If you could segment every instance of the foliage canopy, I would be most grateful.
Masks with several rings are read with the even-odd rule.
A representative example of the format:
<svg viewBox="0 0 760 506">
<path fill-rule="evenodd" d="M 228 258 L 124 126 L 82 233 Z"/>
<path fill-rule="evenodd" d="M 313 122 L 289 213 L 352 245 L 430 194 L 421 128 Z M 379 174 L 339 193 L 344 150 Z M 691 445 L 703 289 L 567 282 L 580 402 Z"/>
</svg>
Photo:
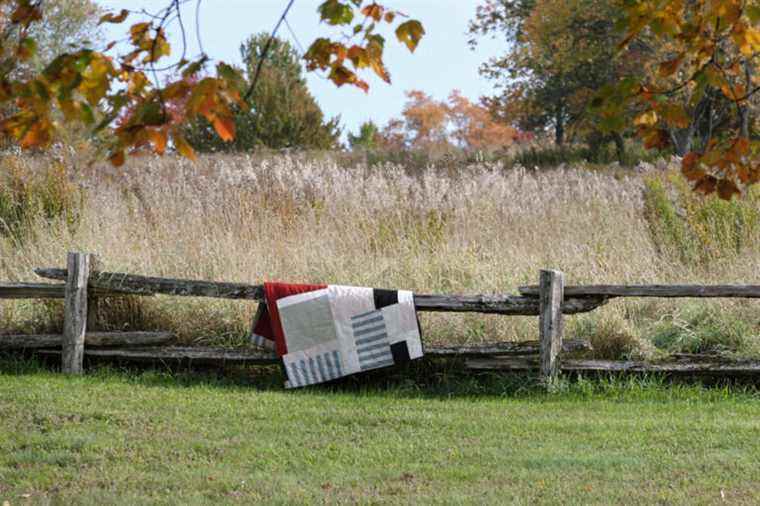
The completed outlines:
<svg viewBox="0 0 760 506">
<path fill-rule="evenodd" d="M 204 118 L 223 142 L 230 142 L 236 137 L 235 110 L 249 108 L 247 100 L 255 90 L 259 71 L 248 86 L 240 71 L 223 62 L 217 63 L 215 76 L 204 74 L 210 60 L 204 53 L 193 59 L 186 58 L 185 47 L 178 61 L 167 63 L 172 52 L 166 30 L 174 19 L 185 37 L 181 14 L 182 0 L 170 0 L 164 8 L 132 24 L 127 31 L 130 50 L 126 54 L 114 55 L 118 43 L 114 40 L 98 51 L 84 41 L 60 53 L 39 72 L 26 76 L 15 71 L 33 59 L 39 48 L 34 28 L 45 22 L 44 0 L 0 0 L 0 106 L 13 103 L 15 110 L 0 121 L 1 135 L 16 141 L 24 148 L 44 147 L 50 144 L 56 131 L 73 124 L 85 125 L 93 135 L 107 133 L 109 158 L 114 165 L 121 165 L 129 153 L 145 148 L 162 155 L 170 143 L 184 156 L 194 158 L 196 154 L 184 135 L 183 122 Z M 369 85 L 360 75 L 370 70 L 386 81 L 391 81 L 383 60 L 385 40 L 379 31 L 383 25 L 394 28 L 396 38 L 413 52 L 425 32 L 420 23 L 375 2 L 326 0 L 318 8 L 319 19 L 331 26 L 351 31 L 336 38 L 319 37 L 304 54 L 307 70 L 323 70 L 337 86 L 348 84 L 367 90 Z M 129 18 L 138 17 L 142 14 L 124 9 L 117 13 L 109 12 L 100 17 L 100 23 L 122 24 Z M 157 77 L 159 71 L 172 71 L 177 76 L 162 84 Z M 171 112 L 167 103 L 182 103 L 183 110 Z M 63 113 L 61 122 L 56 118 L 55 111 Z"/>
<path fill-rule="evenodd" d="M 634 130 L 648 149 L 671 150 L 682 157 L 682 171 L 698 192 L 715 193 L 726 199 L 760 180 L 759 143 L 753 120 L 760 108 L 756 98 L 760 85 L 757 69 L 760 52 L 760 1 L 748 0 L 484 0 L 470 26 L 474 44 L 479 36 L 506 36 L 511 45 L 505 56 L 488 61 L 481 70 L 485 75 L 503 82 L 503 95 L 491 100 L 492 110 L 528 129 L 554 128 L 557 144 L 563 143 L 567 127 L 593 133 L 590 143 L 611 135 L 620 146 L 623 134 Z"/>
</svg>

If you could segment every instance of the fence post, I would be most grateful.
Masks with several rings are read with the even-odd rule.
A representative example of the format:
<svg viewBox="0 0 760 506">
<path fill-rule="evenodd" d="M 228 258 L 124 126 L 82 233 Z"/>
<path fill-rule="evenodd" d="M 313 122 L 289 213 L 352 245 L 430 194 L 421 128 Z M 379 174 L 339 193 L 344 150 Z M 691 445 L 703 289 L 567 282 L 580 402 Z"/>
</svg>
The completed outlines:
<svg viewBox="0 0 760 506">
<path fill-rule="evenodd" d="M 85 253 L 69 252 L 67 258 L 67 279 L 65 289 L 64 314 L 64 325 L 62 343 L 62 372 L 72 374 L 81 374 L 83 370 L 83 362 L 85 333 L 87 325 L 87 288 L 90 266 L 90 255 Z"/>
<path fill-rule="evenodd" d="M 99 315 L 100 300 L 95 294 L 93 290 L 87 292 L 87 310 L 86 331 L 97 331 L 101 330 L 101 323 Z M 95 254 L 90 254 L 90 259 L 88 269 L 88 277 L 101 270 L 100 258 Z"/>
<path fill-rule="evenodd" d="M 551 270 L 541 270 L 539 284 L 539 302 L 540 312 L 539 316 L 540 334 L 540 372 L 542 381 L 549 387 L 553 384 L 559 371 L 558 355 L 562 347 L 562 342 L 564 326 L 562 310 L 562 306 L 564 295 L 564 276 L 561 271 Z"/>
</svg>

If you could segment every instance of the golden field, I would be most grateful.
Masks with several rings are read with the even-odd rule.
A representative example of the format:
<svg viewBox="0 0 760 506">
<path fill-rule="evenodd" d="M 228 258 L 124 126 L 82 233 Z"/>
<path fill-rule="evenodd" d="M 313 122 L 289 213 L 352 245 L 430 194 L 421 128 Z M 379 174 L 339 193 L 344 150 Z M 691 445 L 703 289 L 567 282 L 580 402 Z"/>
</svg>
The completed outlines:
<svg viewBox="0 0 760 506">
<path fill-rule="evenodd" d="M 642 164 L 637 169 L 568 167 L 540 171 L 489 163 L 410 170 L 394 164 L 363 165 L 335 155 L 209 156 L 193 162 L 171 157 L 138 157 L 119 170 L 104 165 L 86 166 L 73 151 L 61 151 L 52 156 L 5 156 L 0 163 L 0 280 L 35 281 L 33 267 L 63 266 L 67 250 L 97 252 L 105 270 L 160 276 L 259 283 L 264 280 L 336 283 L 407 289 L 427 293 L 516 293 L 517 286 L 536 283 L 541 267 L 564 270 L 567 283 L 760 283 L 760 195 L 757 191 L 730 203 L 695 196 L 668 163 Z M 654 357 L 672 351 L 725 351 L 753 355 L 760 347 L 760 313 L 756 301 L 631 299 L 614 301 L 593 313 L 568 318 L 568 335 L 592 339 L 599 357 Z M 222 300 L 155 297 L 111 301 L 104 309 L 109 327 L 173 330 L 184 343 L 243 344 L 256 304 Z M 422 313 L 421 318 L 427 342 L 473 343 L 487 341 L 536 339 L 536 318 Z M 0 301 L 0 333 L 55 331 L 62 325 L 60 302 Z"/>
</svg>

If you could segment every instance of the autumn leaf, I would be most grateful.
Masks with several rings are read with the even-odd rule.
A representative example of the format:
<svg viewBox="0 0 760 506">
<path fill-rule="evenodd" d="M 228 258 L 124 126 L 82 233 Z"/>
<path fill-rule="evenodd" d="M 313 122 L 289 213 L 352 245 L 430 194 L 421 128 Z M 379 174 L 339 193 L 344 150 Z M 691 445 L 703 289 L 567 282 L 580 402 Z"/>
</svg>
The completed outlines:
<svg viewBox="0 0 760 506">
<path fill-rule="evenodd" d="M 167 134 L 165 130 L 155 129 L 151 129 L 147 131 L 151 141 L 154 147 L 154 151 L 161 156 L 165 151 L 167 143 Z"/>
<path fill-rule="evenodd" d="M 15 24 L 19 24 L 25 27 L 27 27 L 34 22 L 42 19 L 42 12 L 39 1 L 33 3 L 29 0 L 19 0 L 17 3 L 17 7 L 11 15 L 11 22 Z"/>
<path fill-rule="evenodd" d="M 31 124 L 23 135 L 20 140 L 20 144 L 23 149 L 42 147 L 46 146 L 51 141 L 51 127 L 50 122 L 41 118 L 39 118 Z"/>
<path fill-rule="evenodd" d="M 416 20 L 409 20 L 398 26 L 395 32 L 398 40 L 405 44 L 411 52 L 414 52 L 425 31 L 420 22 Z"/>
<path fill-rule="evenodd" d="M 227 116 L 222 117 L 218 116 L 214 116 L 212 119 L 212 123 L 215 130 L 221 139 L 226 142 L 230 142 L 234 139 L 235 135 L 235 125 L 233 120 L 231 117 Z"/>
<path fill-rule="evenodd" d="M 130 12 L 126 9 L 122 9 L 119 14 L 109 13 L 102 16 L 99 20 L 98 24 L 109 23 L 113 23 L 117 24 L 122 23 L 128 16 Z"/>
<path fill-rule="evenodd" d="M 659 68 L 659 75 L 663 77 L 669 77 L 675 73 L 680 65 L 683 58 L 683 56 L 679 56 L 679 57 L 660 63 Z"/>
<path fill-rule="evenodd" d="M 656 111 L 652 110 L 641 113 L 634 120 L 634 125 L 647 127 L 652 126 L 656 124 L 658 120 L 658 116 Z"/>
<path fill-rule="evenodd" d="M 125 162 L 125 155 L 124 150 L 119 150 L 109 155 L 109 160 L 113 166 L 118 167 L 122 166 Z"/>
<path fill-rule="evenodd" d="M 16 52 L 16 56 L 21 60 L 27 60 L 36 54 L 37 48 L 37 43 L 33 38 L 29 37 L 25 37 L 19 41 Z"/>
<path fill-rule="evenodd" d="M 700 179 L 694 187 L 695 191 L 705 194 L 709 194 L 714 192 L 717 184 L 717 180 L 714 176 L 708 175 Z"/>
<path fill-rule="evenodd" d="M 735 195 L 741 194 L 738 188 L 734 182 L 728 179 L 720 179 L 717 184 L 717 192 L 719 197 L 724 200 L 729 200 Z"/>
<path fill-rule="evenodd" d="M 176 132 L 173 135 L 173 141 L 176 148 L 179 154 L 193 161 L 197 161 L 197 156 L 194 150 L 186 140 L 183 136 Z"/>
<path fill-rule="evenodd" d="M 690 152 L 683 157 L 681 169 L 684 176 L 689 180 L 699 180 L 705 175 L 704 171 L 699 168 L 699 163 L 700 157 L 698 153 L 694 152 Z"/>
<path fill-rule="evenodd" d="M 318 11 L 321 19 L 331 25 L 341 25 L 350 24 L 354 16 L 353 9 L 348 5 L 336 0 L 327 0 L 318 7 Z"/>
<path fill-rule="evenodd" d="M 369 17 L 373 19 L 377 22 L 381 20 L 383 16 L 384 8 L 380 5 L 374 2 L 366 6 L 361 9 L 361 13 L 365 16 Z"/>
<path fill-rule="evenodd" d="M 61 54 L 54 55 L 41 71 L 30 72 L 31 78 L 18 71 L 20 62 L 33 59 L 37 50 L 37 34 L 28 28 L 48 15 L 41 0 L 0 0 L 7 7 L 5 15 L 13 43 L 1 43 L 0 104 L 8 109 L 0 121 L 0 133 L 26 149 L 45 147 L 50 144 L 59 129 L 74 124 L 86 126 L 90 135 L 103 133 L 113 137 L 108 157 L 114 165 L 122 165 L 128 156 L 151 150 L 162 155 L 170 142 L 181 156 L 194 159 L 196 154 L 181 133 L 181 123 L 201 116 L 206 118 L 222 141 L 229 142 L 236 138 L 232 106 L 247 107 L 240 95 L 248 86 L 239 69 L 224 63 L 216 65 L 216 77 L 199 77 L 208 60 L 204 55 L 192 62 L 183 58 L 165 66 L 182 77 L 162 86 L 148 77 L 152 67 L 140 69 L 141 64 L 151 64 L 172 53 L 164 28 L 180 15 L 180 2 L 171 2 L 159 19 L 146 13 L 142 20 L 125 29 L 131 48 L 119 55 L 108 54 L 118 43 L 112 40 L 101 53 L 89 47 L 90 43 L 74 44 Z M 393 23 L 399 14 L 374 1 L 365 3 L 361 0 L 324 0 L 318 7 L 320 19 L 331 25 L 348 25 L 348 33 L 342 33 L 340 39 L 318 38 L 304 55 L 307 70 L 328 70 L 330 79 L 338 86 L 349 84 L 367 92 L 369 86 L 355 71 L 369 69 L 389 83 L 390 77 L 383 61 L 384 37 L 375 31 L 382 22 Z M 409 49 L 415 48 L 424 31 L 418 22 L 403 23 L 397 32 Z M 98 24 L 120 24 L 135 12 L 127 9 L 100 14 Z M 365 17 L 362 23 L 350 26 L 359 13 Z M 349 60 L 354 70 L 347 68 Z"/>
</svg>

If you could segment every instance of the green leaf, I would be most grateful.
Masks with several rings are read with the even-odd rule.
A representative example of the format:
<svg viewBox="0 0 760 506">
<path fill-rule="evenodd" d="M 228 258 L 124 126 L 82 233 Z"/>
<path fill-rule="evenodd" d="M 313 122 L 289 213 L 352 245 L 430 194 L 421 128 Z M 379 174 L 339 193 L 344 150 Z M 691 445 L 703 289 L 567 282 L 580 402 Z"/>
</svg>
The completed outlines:
<svg viewBox="0 0 760 506">
<path fill-rule="evenodd" d="M 239 91 L 246 89 L 246 82 L 239 70 L 221 61 L 217 66 L 217 72 L 218 76 L 225 80 L 228 84 Z"/>
<path fill-rule="evenodd" d="M 760 23 L 760 6 L 756 5 L 748 5 L 745 10 L 748 17 L 753 25 Z"/>
<path fill-rule="evenodd" d="M 353 19 L 354 15 L 353 9 L 349 6 L 337 0 L 327 0 L 318 7 L 318 11 L 321 19 L 331 25 L 343 25 L 350 24 Z"/>
</svg>

